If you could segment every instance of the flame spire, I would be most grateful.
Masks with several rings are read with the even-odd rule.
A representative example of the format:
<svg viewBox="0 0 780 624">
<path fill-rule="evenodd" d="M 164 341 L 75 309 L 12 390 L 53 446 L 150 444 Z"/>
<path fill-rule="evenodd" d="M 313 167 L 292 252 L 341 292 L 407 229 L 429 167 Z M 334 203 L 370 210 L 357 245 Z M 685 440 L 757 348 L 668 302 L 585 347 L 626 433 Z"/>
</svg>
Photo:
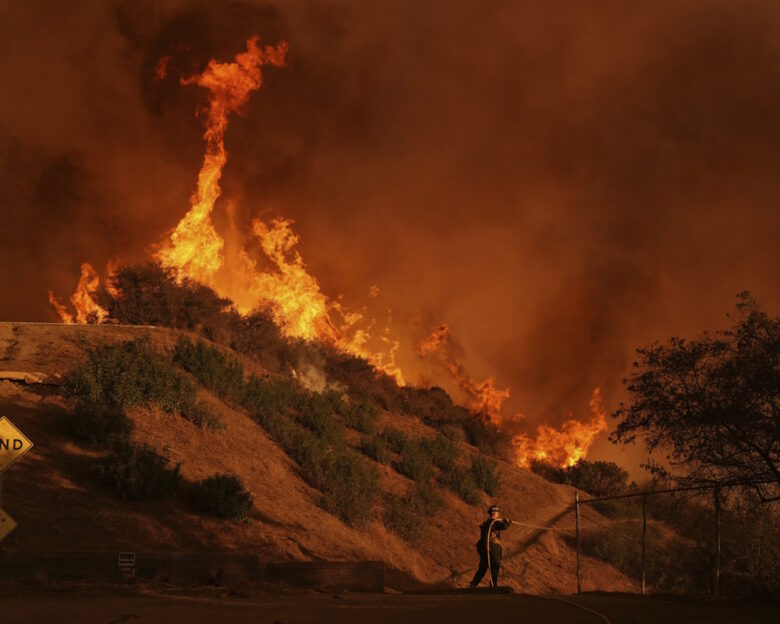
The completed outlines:
<svg viewBox="0 0 780 624">
<path fill-rule="evenodd" d="M 365 345 L 370 337 L 367 330 L 355 328 L 363 316 L 349 310 L 323 293 L 316 278 L 309 273 L 297 248 L 299 237 L 292 231 L 292 220 L 277 218 L 267 224 L 259 219 L 253 220 L 252 231 L 271 266 L 269 271 L 258 270 L 257 262 L 245 249 L 225 248 L 225 240 L 214 228 L 211 217 L 215 204 L 221 193 L 219 183 L 227 158 L 224 137 L 230 113 L 241 113 L 252 92 L 262 87 L 262 66 L 284 67 L 288 46 L 285 42 L 260 49 L 257 36 L 247 40 L 247 51 L 236 56 L 234 62 L 222 63 L 212 60 L 201 74 L 182 79 L 181 84 L 202 86 L 210 91 L 205 117 L 206 154 L 198 177 L 197 190 L 192 196 L 190 209 L 156 254 L 163 266 L 173 269 L 179 279 L 187 278 L 210 286 L 234 302 L 239 312 L 247 313 L 260 306 L 269 306 L 284 335 L 311 340 L 318 339 L 330 342 L 346 352 L 362 357 L 403 384 L 403 375 L 394 362 L 398 344 L 384 335 L 379 339 L 387 349 L 372 351 Z M 339 326 L 333 319 L 342 319 Z"/>
<path fill-rule="evenodd" d="M 198 175 L 197 189 L 191 199 L 191 208 L 172 233 L 169 242 L 160 249 L 157 256 L 163 266 L 174 269 L 179 278 L 185 277 L 209 284 L 213 284 L 213 276 L 222 264 L 222 250 L 225 242 L 212 226 L 211 215 L 216 201 L 222 192 L 219 184 L 223 169 L 227 161 L 227 154 L 224 144 L 224 136 L 230 113 L 239 113 L 248 101 L 251 93 L 262 86 L 263 81 L 261 68 L 265 65 L 280 67 L 284 65 L 288 46 L 286 42 L 262 48 L 258 45 L 259 37 L 255 36 L 247 40 L 247 51 L 237 55 L 232 63 L 220 63 L 212 59 L 201 74 L 180 79 L 183 85 L 198 85 L 209 90 L 210 96 L 205 118 L 205 138 L 207 146 L 203 164 Z"/>
</svg>

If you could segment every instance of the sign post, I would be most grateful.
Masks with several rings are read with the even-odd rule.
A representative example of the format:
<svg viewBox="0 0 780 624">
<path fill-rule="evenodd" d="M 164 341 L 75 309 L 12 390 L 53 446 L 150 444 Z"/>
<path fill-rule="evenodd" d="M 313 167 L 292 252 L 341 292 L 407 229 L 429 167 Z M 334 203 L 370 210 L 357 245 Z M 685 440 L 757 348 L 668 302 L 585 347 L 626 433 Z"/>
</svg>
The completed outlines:
<svg viewBox="0 0 780 624">
<path fill-rule="evenodd" d="M 3 496 L 3 473 L 8 467 L 27 453 L 33 447 L 33 443 L 18 429 L 4 415 L 0 419 L 0 542 L 18 525 L 2 508 Z"/>
</svg>

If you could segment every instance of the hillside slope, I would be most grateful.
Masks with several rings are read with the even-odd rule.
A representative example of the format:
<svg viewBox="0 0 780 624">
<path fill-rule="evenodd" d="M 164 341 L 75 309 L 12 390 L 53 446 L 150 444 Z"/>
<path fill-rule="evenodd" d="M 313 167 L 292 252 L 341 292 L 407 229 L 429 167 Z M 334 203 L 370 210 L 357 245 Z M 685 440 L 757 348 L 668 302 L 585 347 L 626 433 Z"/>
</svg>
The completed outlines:
<svg viewBox="0 0 780 624">
<path fill-rule="evenodd" d="M 149 444 L 181 465 L 181 475 L 190 482 L 222 471 L 239 475 L 255 499 L 249 522 L 233 522 L 199 515 L 183 500 L 144 503 L 124 502 L 96 482 L 92 469 L 106 452 L 75 443 L 65 433 L 63 424 L 73 406 L 58 394 L 58 381 L 84 358 L 87 348 L 148 335 L 160 350 L 171 348 L 183 332 L 160 328 L 10 323 L 0 323 L 0 382 L 0 414 L 8 417 L 36 444 L 33 450 L 5 473 L 4 507 L 20 526 L 0 544 L 1 549 L 38 550 L 108 550 L 249 551 L 269 560 L 382 560 L 387 564 L 389 584 L 400 588 L 416 583 L 466 586 L 478 563 L 474 546 L 489 498 L 471 507 L 449 492 L 444 492 L 445 506 L 429 519 L 423 540 L 414 547 L 390 531 L 377 519 L 361 529 L 354 529 L 318 506 L 319 494 L 302 479 L 298 467 L 248 414 L 199 389 L 199 395 L 227 425 L 220 432 L 207 431 L 174 414 L 155 409 L 132 408 L 128 414 L 134 423 L 133 442 Z M 501 495 L 496 498 L 507 516 L 531 526 L 515 526 L 504 534 L 505 556 L 501 581 L 522 592 L 575 592 L 575 554 L 572 546 L 574 489 L 553 483 L 501 460 Z M 634 590 L 633 582 L 605 563 L 585 557 L 583 564 L 583 589 Z M 382 413 L 381 422 L 417 434 L 435 435 L 435 431 L 410 416 Z M 389 466 L 378 464 L 383 490 L 402 494 L 411 482 Z M 254 362 L 240 358 L 248 372 L 262 373 Z M 25 383 L 10 371 L 44 383 Z M 539 531 L 538 526 L 554 526 L 558 531 Z M 463 454 L 476 451 L 462 442 Z"/>
</svg>

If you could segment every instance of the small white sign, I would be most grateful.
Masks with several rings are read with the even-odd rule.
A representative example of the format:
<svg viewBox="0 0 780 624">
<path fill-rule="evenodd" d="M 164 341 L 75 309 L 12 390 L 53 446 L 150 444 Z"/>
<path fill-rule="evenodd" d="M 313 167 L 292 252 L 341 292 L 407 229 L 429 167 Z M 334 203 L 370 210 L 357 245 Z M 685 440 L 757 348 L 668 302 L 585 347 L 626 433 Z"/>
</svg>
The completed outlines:
<svg viewBox="0 0 780 624">
<path fill-rule="evenodd" d="M 136 554 L 133 552 L 119 552 L 118 565 L 120 573 L 133 576 L 136 563 Z"/>
</svg>

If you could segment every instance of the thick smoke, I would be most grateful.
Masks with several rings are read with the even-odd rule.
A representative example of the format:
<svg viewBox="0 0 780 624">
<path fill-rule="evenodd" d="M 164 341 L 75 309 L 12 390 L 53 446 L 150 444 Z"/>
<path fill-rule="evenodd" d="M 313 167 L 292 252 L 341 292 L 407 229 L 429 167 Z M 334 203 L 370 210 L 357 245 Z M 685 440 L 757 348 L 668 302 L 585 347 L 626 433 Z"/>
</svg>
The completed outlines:
<svg viewBox="0 0 780 624">
<path fill-rule="evenodd" d="M 65 300 L 77 282 L 82 260 L 102 268 L 108 260 L 139 261 L 186 213 L 203 152 L 202 127 L 194 114 L 204 94 L 179 84 L 179 77 L 200 72 L 209 58 L 231 59 L 254 33 L 266 42 L 290 41 L 289 67 L 268 74 L 266 86 L 232 122 L 225 138 L 229 159 L 214 220 L 224 235 L 247 240 L 251 218 L 292 217 L 301 236 L 301 253 L 327 293 L 383 319 L 392 308 L 393 329 L 403 339 L 398 361 L 405 370 L 447 385 L 447 376 L 414 353 L 414 342 L 446 321 L 460 339 L 469 374 L 512 389 L 507 411 L 522 411 L 530 424 L 587 414 L 592 388 L 601 385 L 607 408 L 614 407 L 634 348 L 672 334 L 686 334 L 721 325 L 735 293 L 748 287 L 766 307 L 780 307 L 776 277 L 780 272 L 778 187 L 775 182 L 780 156 L 780 6 L 776 2 L 674 1 L 627 5 L 619 2 L 325 2 L 0 2 L 0 217 L 0 318 L 55 320 L 46 298 L 49 288 Z M 155 76 L 161 58 L 168 56 L 166 77 Z M 373 284 L 380 285 L 379 297 L 367 297 Z"/>
</svg>

